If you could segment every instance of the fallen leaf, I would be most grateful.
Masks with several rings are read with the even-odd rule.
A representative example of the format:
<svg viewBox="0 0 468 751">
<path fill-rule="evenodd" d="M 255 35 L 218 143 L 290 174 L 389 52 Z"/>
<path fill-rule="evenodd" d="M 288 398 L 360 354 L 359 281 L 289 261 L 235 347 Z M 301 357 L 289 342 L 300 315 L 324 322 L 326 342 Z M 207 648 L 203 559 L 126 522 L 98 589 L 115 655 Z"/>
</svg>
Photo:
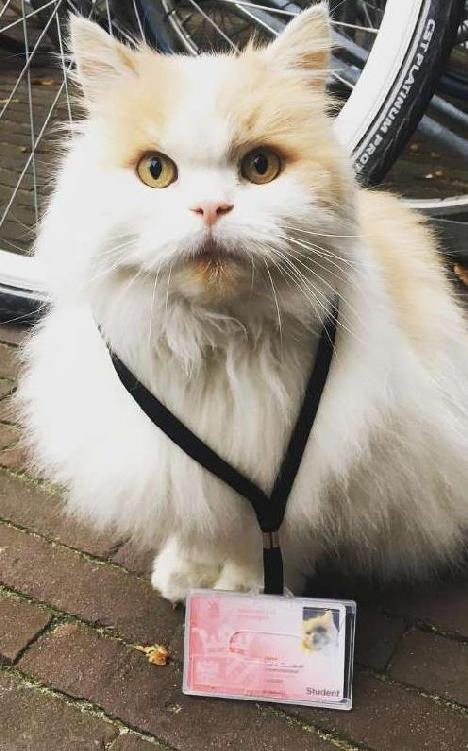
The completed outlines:
<svg viewBox="0 0 468 751">
<path fill-rule="evenodd" d="M 55 80 L 50 78 L 43 78 L 45 79 L 40 78 L 42 79 L 34 79 L 31 81 L 32 85 L 39 86 L 51 86 L 56 84 Z"/>
<path fill-rule="evenodd" d="M 135 649 L 144 653 L 150 663 L 155 665 L 162 666 L 167 665 L 169 658 L 169 652 L 168 648 L 162 645 L 157 644 L 153 645 L 145 646 L 139 645 L 135 645 Z"/>
<path fill-rule="evenodd" d="M 444 174 L 443 170 L 436 170 L 434 173 L 435 176 L 438 177 L 442 177 Z"/>
<path fill-rule="evenodd" d="M 414 153 L 418 153 L 420 151 L 420 147 L 419 143 L 413 143 L 409 146 L 409 150 Z"/>
<path fill-rule="evenodd" d="M 432 173 L 428 173 L 423 176 L 427 179 L 432 179 L 434 178 L 434 174 Z"/>
</svg>

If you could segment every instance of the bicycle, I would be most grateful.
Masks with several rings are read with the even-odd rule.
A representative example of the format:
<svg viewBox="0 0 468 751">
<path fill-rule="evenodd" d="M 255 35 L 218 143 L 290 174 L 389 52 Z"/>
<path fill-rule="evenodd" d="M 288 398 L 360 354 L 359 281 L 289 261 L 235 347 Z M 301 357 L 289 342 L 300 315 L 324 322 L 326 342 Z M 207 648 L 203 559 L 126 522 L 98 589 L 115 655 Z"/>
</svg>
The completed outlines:
<svg viewBox="0 0 468 751">
<path fill-rule="evenodd" d="M 51 141 L 57 122 L 74 119 L 67 80 L 71 65 L 66 56 L 64 38 L 68 12 L 78 12 L 94 19 L 110 32 L 132 44 L 138 37 L 164 52 L 174 50 L 197 54 L 207 48 L 239 50 L 254 31 L 261 40 L 281 32 L 288 20 L 310 3 L 305 0 L 259 0 L 70 0 L 5 0 L 0 10 L 0 61 L 5 60 L 0 78 L 0 158 L 4 157 L 0 172 L 0 250 L 0 316 L 4 319 L 28 320 L 47 301 L 35 259 L 27 255 L 34 227 L 48 194 L 48 178 L 57 153 Z M 468 155 L 468 147 L 462 133 L 468 122 L 465 105 L 468 101 L 467 49 L 468 41 L 468 4 L 463 0 L 337 0 L 331 4 L 336 46 L 329 85 L 341 105 L 335 121 L 338 136 L 351 155 L 360 181 L 373 186 L 383 179 L 422 117 L 437 86 L 435 110 L 449 121 L 449 127 L 439 126 L 450 148 L 459 155 Z M 445 199 L 412 201 L 418 208 L 434 215 L 445 215 L 468 210 L 468 196 L 450 196 Z M 439 77 L 453 48 L 458 56 L 443 76 Z M 52 66 L 51 53 L 58 57 L 58 65 Z M 430 118 L 425 127 L 435 127 Z M 456 134 L 455 120 L 462 134 Z"/>
</svg>

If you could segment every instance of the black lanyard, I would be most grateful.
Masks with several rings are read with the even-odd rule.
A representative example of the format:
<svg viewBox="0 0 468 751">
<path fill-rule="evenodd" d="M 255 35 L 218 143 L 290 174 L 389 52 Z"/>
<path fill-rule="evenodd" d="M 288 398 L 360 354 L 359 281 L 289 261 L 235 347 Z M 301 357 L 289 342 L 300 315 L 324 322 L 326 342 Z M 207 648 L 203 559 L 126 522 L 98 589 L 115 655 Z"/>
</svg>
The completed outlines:
<svg viewBox="0 0 468 751">
<path fill-rule="evenodd" d="M 283 564 L 278 532 L 284 518 L 287 501 L 300 465 L 310 432 L 315 420 L 333 356 L 337 322 L 337 310 L 335 306 L 323 323 L 313 368 L 306 386 L 303 402 L 270 496 L 221 457 L 188 428 L 138 380 L 108 345 L 113 365 L 122 384 L 150 420 L 189 456 L 251 503 L 263 535 L 264 594 L 282 594 L 284 587 Z"/>
</svg>

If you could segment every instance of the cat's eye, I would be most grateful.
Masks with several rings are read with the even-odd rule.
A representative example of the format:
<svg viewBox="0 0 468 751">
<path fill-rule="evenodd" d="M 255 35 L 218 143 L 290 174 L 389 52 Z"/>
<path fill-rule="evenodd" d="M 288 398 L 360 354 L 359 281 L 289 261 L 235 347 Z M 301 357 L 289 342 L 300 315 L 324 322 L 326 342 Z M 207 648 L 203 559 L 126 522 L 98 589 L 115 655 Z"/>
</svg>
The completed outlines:
<svg viewBox="0 0 468 751">
<path fill-rule="evenodd" d="M 174 162 L 165 154 L 155 152 L 144 155 L 140 160 L 137 165 L 136 171 L 139 178 L 144 184 L 152 188 L 166 188 L 177 179 L 177 168 Z"/>
<path fill-rule="evenodd" d="M 270 182 L 278 176 L 282 167 L 282 162 L 280 157 L 273 149 L 261 148 L 252 151 L 245 155 L 241 161 L 240 170 L 243 177 L 254 184 L 265 184 Z"/>
</svg>

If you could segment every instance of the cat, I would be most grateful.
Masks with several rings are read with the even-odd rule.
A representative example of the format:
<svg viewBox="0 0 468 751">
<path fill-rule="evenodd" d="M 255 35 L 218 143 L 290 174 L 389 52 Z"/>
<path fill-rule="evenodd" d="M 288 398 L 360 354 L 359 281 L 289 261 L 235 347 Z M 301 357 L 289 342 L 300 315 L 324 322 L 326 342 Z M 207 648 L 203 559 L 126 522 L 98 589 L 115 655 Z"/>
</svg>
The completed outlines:
<svg viewBox="0 0 468 751">
<path fill-rule="evenodd" d="M 338 632 L 333 615 L 332 610 L 328 610 L 321 614 L 309 617 L 303 620 L 302 627 L 302 646 L 303 650 L 309 652 L 328 651 L 337 647 L 338 641 Z"/>
<path fill-rule="evenodd" d="M 70 512 L 155 550 L 152 585 L 171 601 L 183 600 L 191 586 L 245 591 L 262 585 L 261 535 L 249 503 L 195 463 L 154 426 L 120 384 L 110 360 L 106 341 L 139 379 L 212 448 L 265 490 L 270 490 L 301 403 L 323 318 L 337 298 L 339 315 L 335 353 L 318 414 L 295 481 L 281 531 L 287 587 L 299 593 L 320 556 L 337 550 L 348 571 L 368 573 L 385 579 L 425 577 L 460 560 L 468 523 L 468 352 L 466 323 L 438 258 L 435 241 L 425 221 L 389 193 L 361 189 L 334 134 L 325 84 L 330 66 L 331 34 L 327 6 L 320 2 L 290 21 L 283 33 L 262 49 L 251 43 L 240 54 L 160 55 L 142 45 L 130 49 L 85 18 L 72 18 L 70 38 L 85 113 L 68 138 L 50 203 L 40 225 L 34 251 L 47 281 L 51 305 L 24 347 L 25 364 L 18 395 L 35 469 L 65 487 Z"/>
</svg>

